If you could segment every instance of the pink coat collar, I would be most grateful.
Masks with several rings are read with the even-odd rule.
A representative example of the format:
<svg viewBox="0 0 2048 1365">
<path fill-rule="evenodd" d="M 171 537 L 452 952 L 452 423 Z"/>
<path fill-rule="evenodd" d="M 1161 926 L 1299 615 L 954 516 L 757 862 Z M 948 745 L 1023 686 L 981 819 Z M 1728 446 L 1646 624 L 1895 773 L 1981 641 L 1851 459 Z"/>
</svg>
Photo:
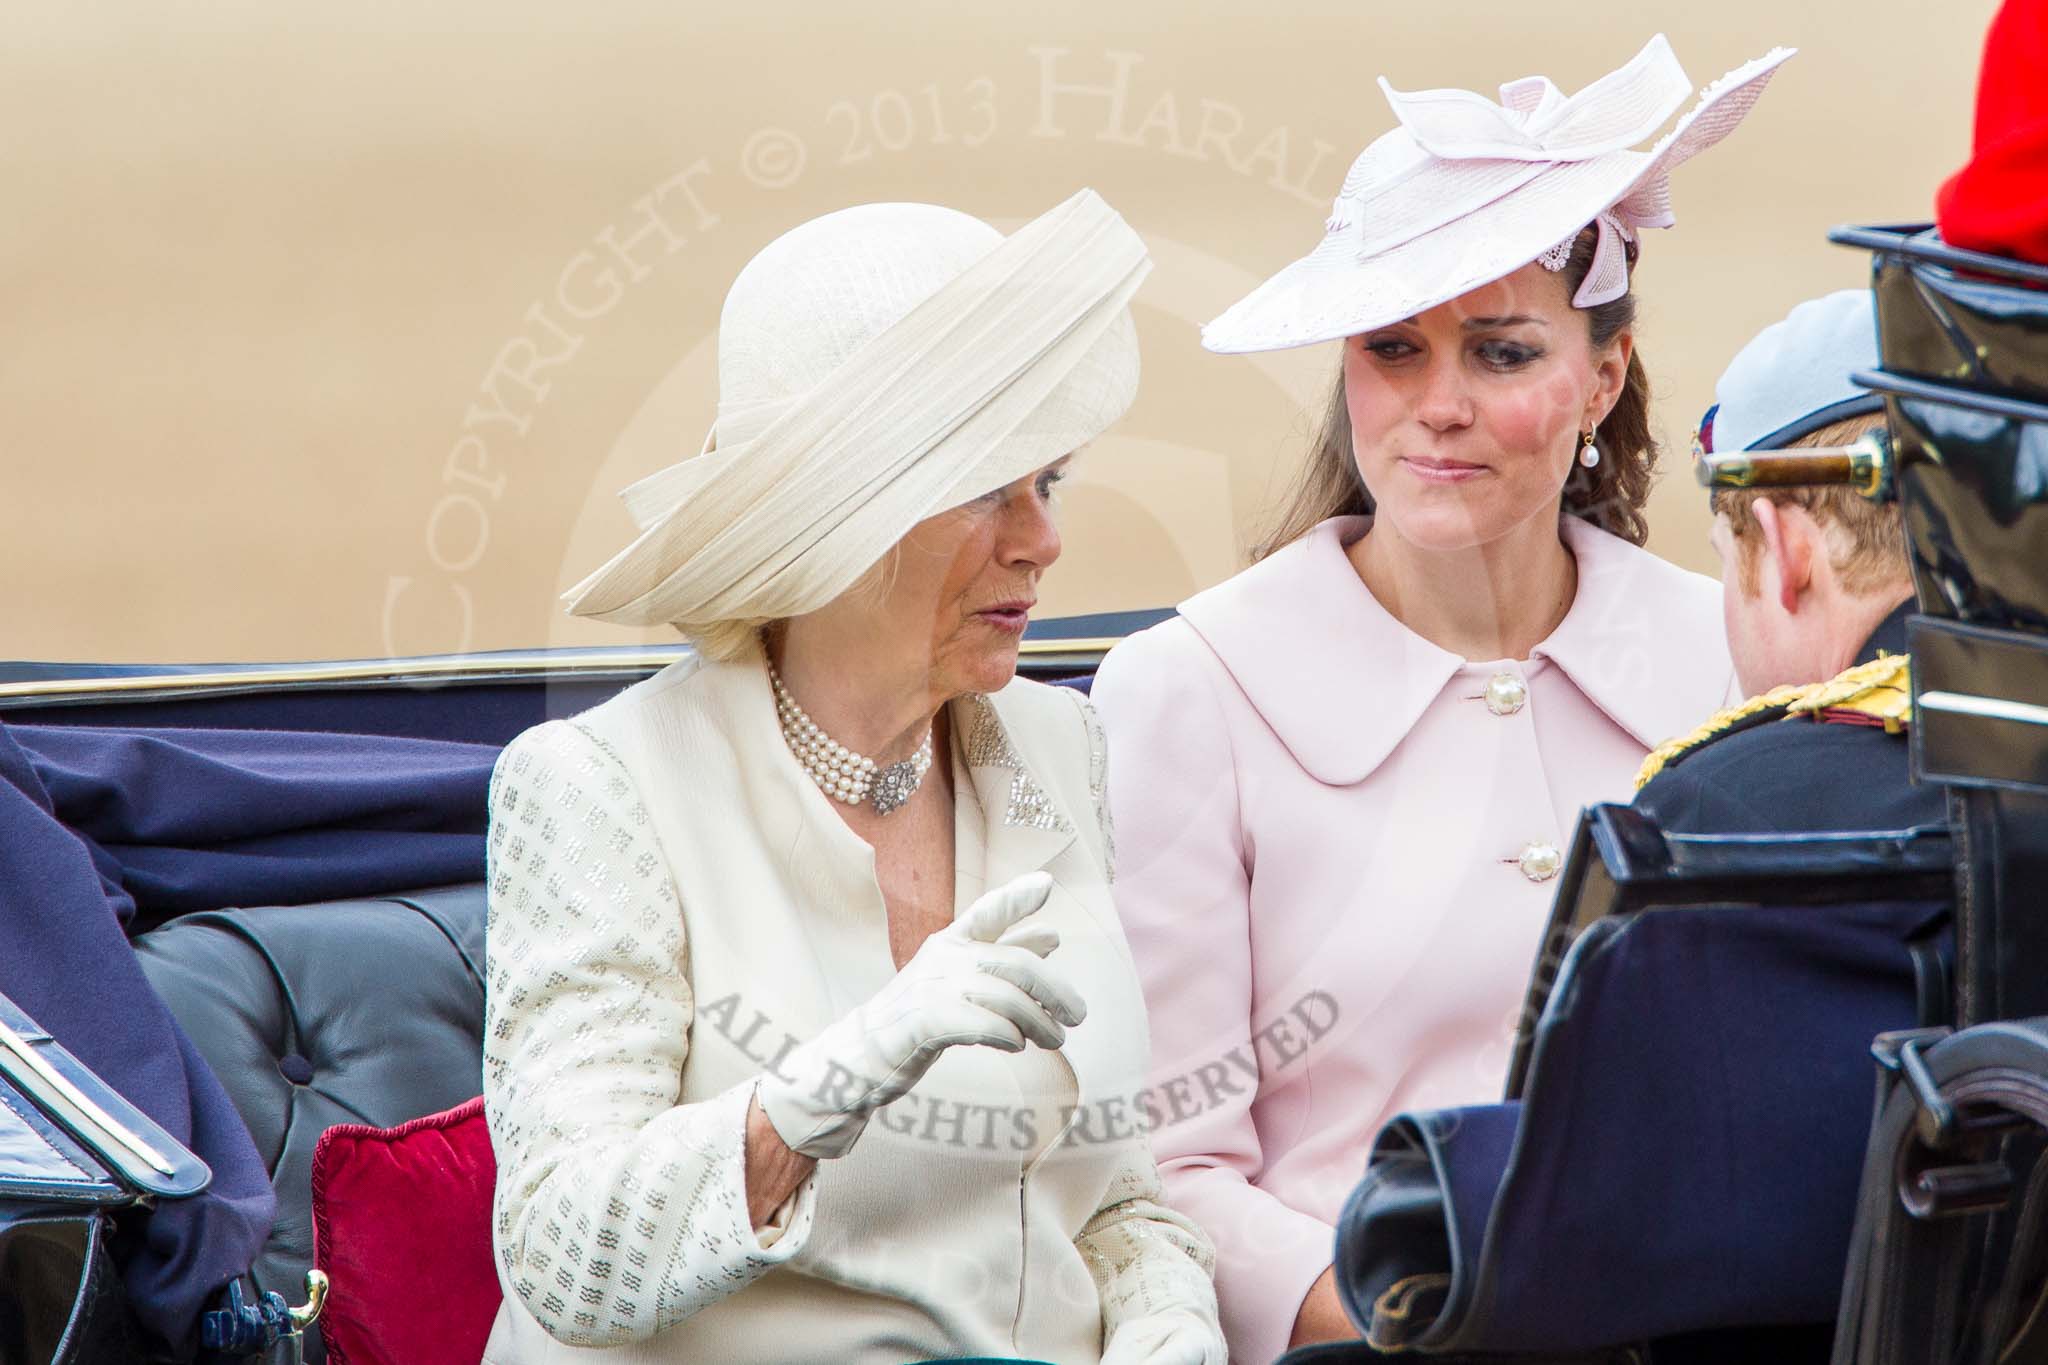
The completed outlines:
<svg viewBox="0 0 2048 1365">
<path fill-rule="evenodd" d="M 1240 574 L 1187 600 L 1178 608 L 1304 769 L 1326 784 L 1349 785 L 1362 781 L 1384 761 L 1467 661 L 1430 643 L 1394 619 L 1360 582 L 1343 549 L 1367 524 L 1364 518 L 1335 518 Z M 1567 616 L 1533 654 L 1557 665 L 1605 713 L 1647 749 L 1695 725 L 1728 698 L 1733 673 L 1723 635 L 1719 585 L 1569 516 L 1563 534 L 1579 565 L 1578 593 Z"/>
</svg>

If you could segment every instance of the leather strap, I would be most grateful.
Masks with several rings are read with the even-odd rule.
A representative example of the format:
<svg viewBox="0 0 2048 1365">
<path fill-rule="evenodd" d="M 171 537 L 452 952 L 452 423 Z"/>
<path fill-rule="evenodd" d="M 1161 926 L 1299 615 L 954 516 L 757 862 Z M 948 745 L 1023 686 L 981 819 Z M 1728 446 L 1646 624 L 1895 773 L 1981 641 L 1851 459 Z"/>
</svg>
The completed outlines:
<svg viewBox="0 0 2048 1365">
<path fill-rule="evenodd" d="M 1834 1365 L 1979 1365 L 2040 1358 L 2048 1345 L 2048 1158 L 2048 1018 L 1983 1025 L 1952 1034 L 1942 1028 L 1883 1035 L 1873 1047 L 1880 1064 L 1877 1112 L 1867 1153 L 1834 1353 Z"/>
<path fill-rule="evenodd" d="M 1956 839 L 1959 1020 L 1965 1026 L 1996 1020 L 2048 1015 L 2048 922 L 2040 907 L 2040 888 L 2048 885 L 2048 797 L 2011 790 L 1950 790 L 1951 821 Z"/>
</svg>

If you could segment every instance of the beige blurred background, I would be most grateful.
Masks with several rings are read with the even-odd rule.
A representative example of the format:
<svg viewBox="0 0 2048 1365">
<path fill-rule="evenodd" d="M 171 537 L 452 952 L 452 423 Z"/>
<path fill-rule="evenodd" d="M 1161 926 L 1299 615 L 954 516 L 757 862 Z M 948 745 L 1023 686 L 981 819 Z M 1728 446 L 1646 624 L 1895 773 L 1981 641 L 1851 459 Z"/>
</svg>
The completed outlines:
<svg viewBox="0 0 2048 1365">
<path fill-rule="evenodd" d="M 1654 550 L 1708 569 L 1704 507 L 1684 468 L 1690 429 L 1732 351 L 1801 298 L 1863 280 L 1864 259 L 1822 240 L 1833 223 L 1926 218 L 1935 185 L 1966 156 L 1976 58 L 1992 0 L 1737 0 L 1586 5 L 1321 3 L 742 4 L 507 0 L 310 6 L 240 0 L 11 6 L 0 83 L 11 192 L 0 222 L 0 386 L 11 510 L 0 546 L 0 657 L 128 661 L 345 657 L 634 639 L 628 632 L 562 617 L 553 596 L 624 540 L 615 488 L 698 448 L 715 396 L 715 321 L 725 284 L 753 251 L 796 222 L 851 202 L 937 200 L 1010 227 L 1089 184 L 1146 236 L 1159 264 L 1138 301 L 1146 380 L 1132 416 L 1090 452 L 1067 499 L 1067 556 L 1045 584 L 1048 614 L 1168 604 L 1236 569 L 1248 533 L 1296 465 L 1335 360 L 1328 348 L 1257 358 L 1210 357 L 1196 327 L 1314 241 L 1349 159 L 1392 121 L 1372 79 L 1484 89 L 1535 72 L 1573 91 L 1664 30 L 1697 85 L 1780 42 L 1802 48 L 1737 135 L 1674 177 L 1678 229 L 1650 235 L 1637 283 L 1670 464 L 1653 506 Z"/>
</svg>

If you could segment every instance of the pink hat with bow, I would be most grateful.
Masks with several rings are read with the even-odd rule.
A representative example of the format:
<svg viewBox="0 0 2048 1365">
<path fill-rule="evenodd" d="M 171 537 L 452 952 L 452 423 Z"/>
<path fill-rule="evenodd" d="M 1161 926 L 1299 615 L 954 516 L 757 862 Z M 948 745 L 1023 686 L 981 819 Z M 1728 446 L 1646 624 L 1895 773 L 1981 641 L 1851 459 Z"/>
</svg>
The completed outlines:
<svg viewBox="0 0 2048 1365">
<path fill-rule="evenodd" d="M 1379 80 L 1400 125 L 1374 141 L 1351 166 L 1318 245 L 1203 328 L 1203 345 L 1222 354 L 1281 349 L 1349 336 L 1418 314 L 1537 261 L 1560 270 L 1578 232 L 1595 223 L 1599 234 L 1594 263 L 1572 302 L 1583 309 L 1618 297 L 1627 290 L 1626 247 L 1641 229 L 1673 226 L 1668 177 L 1673 168 L 1724 138 L 1744 118 L 1791 49 L 1778 48 L 1714 81 L 1691 110 L 1648 151 L 1631 150 L 1657 132 L 1693 91 L 1665 36 L 1658 34 L 1626 65 L 1567 97 L 1545 76 L 1526 77 L 1501 87 L 1499 104 L 1469 90 L 1441 89 L 1404 93 Z"/>
</svg>

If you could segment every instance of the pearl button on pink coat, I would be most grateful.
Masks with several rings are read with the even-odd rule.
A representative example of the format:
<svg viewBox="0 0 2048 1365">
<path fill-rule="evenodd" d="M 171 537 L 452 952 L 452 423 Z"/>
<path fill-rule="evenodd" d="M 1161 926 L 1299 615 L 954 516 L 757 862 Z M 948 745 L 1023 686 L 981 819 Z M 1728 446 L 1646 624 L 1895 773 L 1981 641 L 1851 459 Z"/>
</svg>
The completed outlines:
<svg viewBox="0 0 2048 1365">
<path fill-rule="evenodd" d="M 1716 584 L 1568 516 L 1563 535 L 1579 566 L 1577 597 L 1563 622 L 1526 660 L 1464 661 L 1407 630 L 1366 590 L 1343 551 L 1367 523 L 1342 517 L 1180 607 L 1180 616 L 1125 640 L 1105 660 L 1093 690 L 1109 739 L 1108 780 L 1117 846 L 1117 903 L 1144 985 L 1152 1029 L 1151 1134 L 1169 1199 L 1214 1238 L 1222 1318 L 1235 1365 L 1266 1365 L 1284 1350 L 1303 1296 L 1331 1261 L 1335 1222 L 1379 1127 L 1396 1113 L 1498 1100 L 1521 996 L 1551 902 L 1556 867 L 1583 805 L 1629 799 L 1633 774 L 1649 746 L 1698 724 L 1734 692 Z"/>
</svg>

